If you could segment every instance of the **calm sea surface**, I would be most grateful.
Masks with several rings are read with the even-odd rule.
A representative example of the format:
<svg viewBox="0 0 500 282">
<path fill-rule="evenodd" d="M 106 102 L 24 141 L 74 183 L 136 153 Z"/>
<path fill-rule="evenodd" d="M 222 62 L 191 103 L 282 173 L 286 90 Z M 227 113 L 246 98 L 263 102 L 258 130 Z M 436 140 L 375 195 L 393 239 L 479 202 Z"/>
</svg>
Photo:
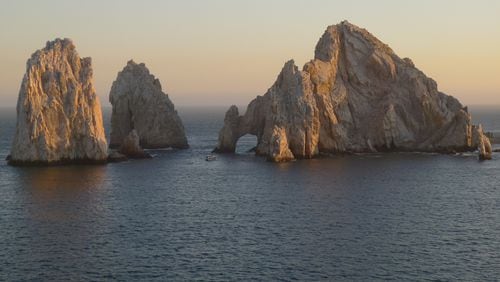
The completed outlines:
<svg viewBox="0 0 500 282">
<path fill-rule="evenodd" d="M 245 137 L 238 143 L 238 155 L 220 157 L 214 162 L 205 162 L 205 156 L 214 148 L 224 115 L 223 108 L 183 108 L 179 110 L 188 134 L 191 149 L 152 151 L 156 158 L 99 166 L 79 166 L 32 168 L 9 167 L 4 160 L 9 151 L 15 123 L 14 109 L 1 108 L 0 116 L 0 280 L 54 280 L 58 281 L 89 280 L 188 280 L 305 280 L 309 281 L 328 280 L 371 281 L 377 280 L 494 281 L 500 279 L 500 154 L 495 154 L 493 161 L 479 162 L 474 154 L 456 155 L 401 154 L 345 156 L 326 159 L 305 160 L 284 164 L 273 164 L 245 152 L 256 144 L 255 138 Z M 500 132 L 500 108 L 473 107 L 470 112 L 490 131 Z M 106 126 L 109 130 L 109 111 L 105 111 Z"/>
</svg>

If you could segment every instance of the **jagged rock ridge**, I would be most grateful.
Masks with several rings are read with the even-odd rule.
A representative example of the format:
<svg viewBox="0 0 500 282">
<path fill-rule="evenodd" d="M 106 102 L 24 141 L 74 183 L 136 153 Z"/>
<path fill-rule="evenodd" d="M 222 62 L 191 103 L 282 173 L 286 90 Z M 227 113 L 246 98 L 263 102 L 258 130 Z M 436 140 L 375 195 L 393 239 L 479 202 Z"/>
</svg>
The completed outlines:
<svg viewBox="0 0 500 282">
<path fill-rule="evenodd" d="M 438 91 L 436 82 L 415 67 L 410 58 L 401 59 L 387 46 L 367 31 L 345 21 L 339 24 L 328 27 L 316 46 L 315 59 L 305 64 L 301 72 L 292 60 L 286 63 L 273 86 L 265 94 L 251 101 L 244 116 L 240 116 L 236 107 L 232 106 L 226 114 L 224 126 L 220 132 L 216 152 L 234 152 L 237 139 L 246 134 L 256 134 L 258 141 L 255 153 L 266 156 L 273 161 L 286 161 L 296 158 L 310 158 L 322 153 L 394 151 L 450 152 L 474 150 L 483 133 L 471 124 L 471 116 L 458 100 Z"/>
<path fill-rule="evenodd" d="M 187 140 L 182 122 L 167 94 L 163 93 L 160 82 L 152 75 L 143 63 L 137 64 L 131 60 L 127 64 L 122 71 L 118 73 L 117 79 L 113 83 L 109 96 L 109 100 L 113 108 L 111 122 L 110 147 L 114 147 L 118 148 L 131 131 L 135 129 L 140 139 L 140 145 L 146 149 L 171 147 L 178 148 L 188 148 Z"/>
<path fill-rule="evenodd" d="M 107 157 L 107 144 L 104 132 L 100 103 L 94 89 L 92 79 L 93 72 L 90 58 L 80 58 L 73 43 L 70 39 L 57 39 L 47 43 L 44 49 L 36 51 L 27 62 L 26 71 L 20 89 L 17 106 L 17 119 L 16 130 L 11 150 L 10 163 L 14 165 L 71 163 L 80 162 L 105 162 Z"/>
</svg>

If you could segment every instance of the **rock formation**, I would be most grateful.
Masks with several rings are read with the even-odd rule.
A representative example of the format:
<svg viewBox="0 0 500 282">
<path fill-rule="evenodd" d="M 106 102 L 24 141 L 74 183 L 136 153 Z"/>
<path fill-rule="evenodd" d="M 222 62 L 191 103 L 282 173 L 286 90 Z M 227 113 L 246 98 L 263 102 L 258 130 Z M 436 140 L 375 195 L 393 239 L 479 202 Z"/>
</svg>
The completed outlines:
<svg viewBox="0 0 500 282">
<path fill-rule="evenodd" d="M 129 158 L 125 155 L 113 149 L 109 149 L 111 150 L 108 150 L 108 157 L 107 162 L 110 163 L 114 163 L 123 162 L 129 160 Z"/>
<path fill-rule="evenodd" d="M 256 154 L 267 156 L 271 161 L 285 161 L 296 158 L 311 158 L 323 153 L 400 151 L 443 152 L 468 151 L 477 148 L 478 144 L 473 138 L 471 116 L 458 100 L 438 91 L 436 82 L 415 67 L 410 58 L 401 59 L 387 46 L 367 31 L 345 21 L 339 24 L 328 27 L 316 46 L 315 59 L 305 64 L 301 72 L 292 60 L 286 63 L 273 86 L 265 94 L 251 101 L 244 116 L 239 116 L 237 107 L 232 106 L 226 114 L 224 126 L 220 132 L 216 152 L 234 152 L 238 138 L 246 134 L 256 135 L 258 140 Z"/>
<path fill-rule="evenodd" d="M 479 125 L 476 129 L 474 136 L 475 141 L 473 142 L 477 144 L 478 144 L 479 158 L 481 160 L 488 160 L 492 159 L 492 147 L 490 141 L 490 140 L 484 133 L 481 125 Z"/>
<path fill-rule="evenodd" d="M 120 147 L 119 153 L 120 153 L 130 158 L 151 158 L 151 155 L 147 153 L 141 148 L 139 139 L 140 139 L 135 129 L 133 129 L 127 136 L 123 141 Z"/>
<path fill-rule="evenodd" d="M 113 107 L 111 121 L 110 147 L 119 147 L 132 130 L 135 129 L 140 139 L 140 145 L 144 148 L 148 149 L 172 147 L 177 148 L 184 148 L 188 147 L 187 140 L 181 120 L 168 96 L 162 90 L 159 80 L 149 73 L 149 71 L 144 64 L 137 64 L 131 60 L 127 64 L 122 71 L 118 73 L 117 79 L 113 83 L 109 97 L 109 100 Z"/>
<path fill-rule="evenodd" d="M 36 51 L 27 62 L 27 68 L 20 89 L 17 106 L 17 124 L 10 157 L 10 163 L 14 165 L 33 164 L 50 164 L 82 162 L 105 162 L 107 157 L 107 144 L 104 132 L 100 103 L 93 87 L 92 78 L 93 73 L 90 58 L 80 58 L 72 41 L 68 39 L 58 39 L 47 43 L 44 49 Z"/>
</svg>

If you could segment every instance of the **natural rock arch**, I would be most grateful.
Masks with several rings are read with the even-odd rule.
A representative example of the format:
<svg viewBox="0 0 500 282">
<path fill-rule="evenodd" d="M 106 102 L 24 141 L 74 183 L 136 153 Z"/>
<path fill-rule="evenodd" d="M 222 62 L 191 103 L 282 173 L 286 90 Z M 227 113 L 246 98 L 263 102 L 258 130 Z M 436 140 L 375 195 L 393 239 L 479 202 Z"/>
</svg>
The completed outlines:
<svg viewBox="0 0 500 282">
<path fill-rule="evenodd" d="M 235 149 L 235 153 L 238 154 L 246 154 L 250 152 L 255 152 L 258 143 L 257 136 L 256 136 L 252 134 L 245 134 L 243 135 L 237 139 Z"/>
<path fill-rule="evenodd" d="M 387 46 L 367 31 L 345 21 L 339 24 L 328 27 L 316 46 L 315 59 L 305 64 L 300 71 L 292 59 L 286 63 L 273 86 L 265 94 L 251 101 L 245 114 L 240 117 L 237 107 L 232 106 L 226 114 L 224 125 L 220 132 L 216 152 L 234 152 L 236 142 L 240 136 L 248 133 L 256 135 L 258 139 L 256 154 L 267 156 L 270 160 L 278 162 L 299 158 L 311 158 L 321 153 L 395 151 L 446 152 L 475 150 L 480 142 L 485 143 L 481 154 L 488 159 L 492 155 L 488 153 L 489 141 L 483 137 L 482 129 L 473 126 L 467 109 L 455 98 L 438 91 L 437 83 L 415 67 L 410 59 L 401 59 Z"/>
</svg>

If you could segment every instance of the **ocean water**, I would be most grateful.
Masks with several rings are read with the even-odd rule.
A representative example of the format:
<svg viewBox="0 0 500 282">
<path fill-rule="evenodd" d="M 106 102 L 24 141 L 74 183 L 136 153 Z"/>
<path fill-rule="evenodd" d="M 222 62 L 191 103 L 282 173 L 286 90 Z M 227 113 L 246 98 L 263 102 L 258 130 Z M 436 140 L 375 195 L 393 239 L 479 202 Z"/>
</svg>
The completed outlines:
<svg viewBox="0 0 500 282">
<path fill-rule="evenodd" d="M 30 280 L 76 281 L 85 280 L 157 280 L 161 281 L 226 280 L 374 281 L 378 280 L 493 281 L 500 279 L 500 155 L 495 153 L 492 161 L 479 162 L 474 154 L 453 155 L 413 154 L 358 155 L 300 161 L 283 164 L 272 164 L 247 152 L 257 141 L 246 135 L 238 144 L 238 154 L 219 156 L 216 161 L 206 162 L 205 157 L 214 148 L 224 115 L 224 108 L 179 108 L 192 148 L 185 150 L 155 150 L 153 160 L 138 160 L 100 166 L 78 166 L 23 168 L 7 166 L 4 160 L 9 151 L 15 123 L 14 110 L 2 108 L 0 115 L 0 281 Z M 490 131 L 500 132 L 500 108 L 473 107 L 470 112 Z M 109 111 L 105 111 L 106 128 L 109 128 Z"/>
</svg>

